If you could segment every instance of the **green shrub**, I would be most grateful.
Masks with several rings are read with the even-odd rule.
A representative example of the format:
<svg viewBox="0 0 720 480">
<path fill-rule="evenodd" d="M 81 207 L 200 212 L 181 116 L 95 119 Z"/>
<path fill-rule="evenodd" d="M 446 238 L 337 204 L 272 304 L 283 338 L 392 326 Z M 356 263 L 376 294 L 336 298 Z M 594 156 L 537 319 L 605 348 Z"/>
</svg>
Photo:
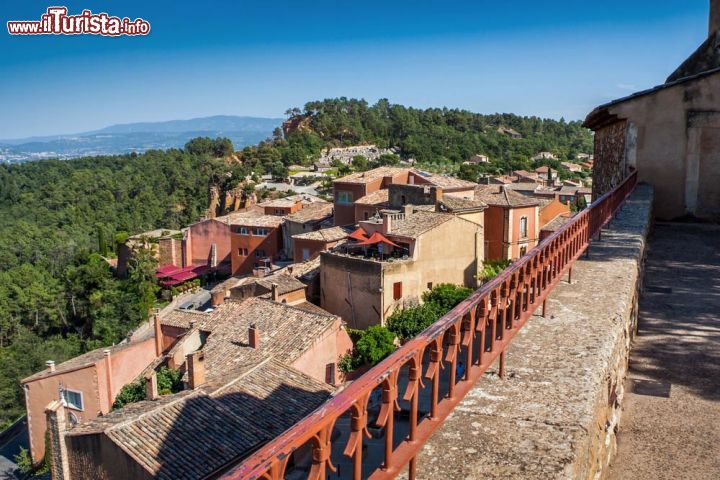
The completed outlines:
<svg viewBox="0 0 720 480">
<path fill-rule="evenodd" d="M 185 388 L 182 380 L 182 374 L 180 371 L 171 369 L 167 367 L 163 366 L 156 373 L 157 377 L 158 393 L 161 395 L 165 395 L 182 391 Z"/>
<path fill-rule="evenodd" d="M 443 310 L 433 303 L 425 303 L 425 304 L 397 310 L 389 317 L 387 323 L 388 329 L 402 341 L 406 341 L 412 339 L 440 318 L 443 314 Z"/>
<path fill-rule="evenodd" d="M 496 277 L 512 263 L 511 261 L 507 260 L 497 260 L 495 261 L 485 261 L 483 267 L 481 274 L 481 281 L 486 282 L 491 280 Z"/>
<path fill-rule="evenodd" d="M 143 379 L 142 380 L 125 385 L 120 391 L 116 397 L 112 407 L 113 410 L 120 409 L 129 404 L 141 401 L 146 398 L 145 384 L 147 380 Z"/>
<path fill-rule="evenodd" d="M 439 284 L 432 289 L 431 291 L 423 293 L 423 301 L 426 303 L 431 303 L 438 307 L 442 312 L 441 316 L 448 312 L 453 308 L 471 295 L 473 291 L 471 288 L 450 284 Z"/>
<path fill-rule="evenodd" d="M 375 365 L 395 350 L 395 343 L 394 345 L 395 336 L 390 330 L 385 327 L 379 326 L 370 326 L 364 333 L 355 345 L 356 355 L 361 364 L 366 364 Z"/>
</svg>

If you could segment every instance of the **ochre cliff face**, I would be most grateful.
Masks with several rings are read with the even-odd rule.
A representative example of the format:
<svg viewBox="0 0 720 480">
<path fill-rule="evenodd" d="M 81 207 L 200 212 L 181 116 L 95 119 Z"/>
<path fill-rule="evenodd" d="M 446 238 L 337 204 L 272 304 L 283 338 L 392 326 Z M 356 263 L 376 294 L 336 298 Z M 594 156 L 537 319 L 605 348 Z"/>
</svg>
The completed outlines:
<svg viewBox="0 0 720 480">
<path fill-rule="evenodd" d="M 222 193 L 217 185 L 210 185 L 208 193 L 208 208 L 206 212 L 206 218 L 211 219 L 234 212 L 247 209 L 255 205 L 257 201 L 255 193 L 248 194 L 243 190 L 244 185 L 242 184 L 232 190 Z"/>
</svg>

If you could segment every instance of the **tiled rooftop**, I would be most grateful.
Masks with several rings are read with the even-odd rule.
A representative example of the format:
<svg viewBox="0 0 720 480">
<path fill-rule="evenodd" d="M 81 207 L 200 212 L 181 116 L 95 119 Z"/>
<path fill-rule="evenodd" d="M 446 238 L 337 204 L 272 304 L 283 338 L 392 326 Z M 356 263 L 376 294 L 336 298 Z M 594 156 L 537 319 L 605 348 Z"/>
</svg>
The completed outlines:
<svg viewBox="0 0 720 480">
<path fill-rule="evenodd" d="M 433 229 L 454 218 L 452 215 L 432 212 L 418 211 L 414 213 L 402 216 L 398 219 L 392 219 L 391 226 L 390 235 L 394 235 L 412 238 L 416 238 L 426 232 Z"/>
<path fill-rule="evenodd" d="M 328 202 L 318 201 L 305 206 L 297 212 L 286 216 L 286 220 L 302 224 L 310 222 L 317 222 L 330 217 L 333 213 L 333 204 Z"/>
<path fill-rule="evenodd" d="M 286 208 L 291 207 L 298 203 L 311 204 L 317 202 L 326 203 L 319 198 L 312 195 L 306 194 L 297 194 L 286 197 L 271 200 L 261 203 L 259 203 L 258 206 L 263 207 L 273 207 L 280 208 L 284 207 Z"/>
<path fill-rule="evenodd" d="M 346 238 L 348 234 L 342 227 L 333 227 L 332 228 L 322 229 L 293 236 L 293 239 L 312 240 L 326 242 L 335 242 Z"/>
<path fill-rule="evenodd" d="M 275 360 L 268 358 L 253 366 L 239 368 L 194 390 L 164 397 L 159 400 L 138 402 L 93 421 L 87 422 L 69 430 L 68 435 L 79 435 L 102 432 L 155 478 L 164 480 L 205 478 L 230 462 L 246 456 L 261 444 L 277 436 L 326 401 L 332 394 L 333 388 Z"/>
<path fill-rule="evenodd" d="M 289 305 L 258 298 L 250 298 L 241 302 L 228 301 L 218 306 L 214 311 L 207 313 L 190 312 L 178 310 L 162 319 L 163 324 L 167 324 L 169 318 L 176 326 L 189 325 L 191 320 L 195 320 L 197 329 L 209 333 L 204 347 L 206 375 L 209 380 L 243 365 L 255 364 L 268 357 L 290 364 L 302 355 L 329 328 L 335 323 L 338 317 L 327 313 L 312 312 Z M 256 349 L 251 348 L 248 343 L 250 325 L 255 325 L 260 332 L 260 346 Z"/>
<path fill-rule="evenodd" d="M 442 204 L 449 209 L 453 211 L 468 209 L 486 208 L 487 206 L 482 200 L 474 198 L 466 198 L 458 197 L 451 195 L 444 195 L 442 199 Z"/>
<path fill-rule="evenodd" d="M 538 205 L 538 200 L 526 196 L 500 185 L 490 185 L 486 186 L 479 186 L 475 191 L 475 198 L 482 201 L 488 205 L 495 206 L 509 207 L 513 208 L 534 206 Z"/>
<path fill-rule="evenodd" d="M 363 172 L 356 172 L 335 180 L 336 183 L 350 183 L 365 184 L 382 178 L 396 175 L 408 172 L 409 168 L 387 167 L 381 167 Z"/>
<path fill-rule="evenodd" d="M 469 190 L 478 185 L 475 183 L 454 177 L 426 172 L 414 169 L 412 172 L 426 181 L 435 186 L 440 187 L 446 190 L 461 190 L 465 189 Z"/>
<path fill-rule="evenodd" d="M 266 227 L 277 228 L 284 222 L 284 218 L 276 215 L 267 215 L 253 211 L 248 212 L 232 213 L 223 217 L 218 217 L 218 220 L 223 221 L 230 225 L 236 225 L 254 227 Z"/>
<path fill-rule="evenodd" d="M 96 363 L 103 359 L 105 350 L 110 350 L 111 354 L 121 351 L 131 346 L 134 346 L 136 342 L 127 342 L 112 346 L 99 348 L 85 353 L 70 359 L 55 366 L 55 371 L 51 372 L 47 368 L 21 380 L 21 383 L 24 383 L 53 376 L 62 373 L 67 372 L 91 365 Z"/>
<path fill-rule="evenodd" d="M 281 295 L 306 288 L 305 284 L 301 282 L 294 277 L 286 273 L 278 273 L 260 278 L 254 281 L 258 284 L 271 291 L 273 283 L 274 284 L 278 285 L 278 293 Z"/>
<path fill-rule="evenodd" d="M 355 201 L 355 204 L 375 206 L 383 206 L 388 204 L 389 200 L 389 189 L 381 189 L 366 195 Z"/>
</svg>

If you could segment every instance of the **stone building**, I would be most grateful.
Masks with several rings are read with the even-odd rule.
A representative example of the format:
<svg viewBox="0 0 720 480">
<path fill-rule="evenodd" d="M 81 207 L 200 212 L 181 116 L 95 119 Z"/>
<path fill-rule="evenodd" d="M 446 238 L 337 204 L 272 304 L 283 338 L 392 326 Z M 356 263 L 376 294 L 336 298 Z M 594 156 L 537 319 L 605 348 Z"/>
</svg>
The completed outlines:
<svg viewBox="0 0 720 480">
<path fill-rule="evenodd" d="M 597 107 L 585 120 L 585 126 L 595 131 L 595 144 L 593 174 L 593 196 L 597 197 L 608 191 L 625 177 L 629 168 L 637 168 L 639 181 L 651 183 L 655 189 L 655 215 L 660 218 L 671 219 L 688 215 L 701 218 L 716 219 L 720 217 L 720 95 L 720 0 L 711 0 L 710 5 L 709 35 L 705 42 L 661 85 Z"/>
</svg>

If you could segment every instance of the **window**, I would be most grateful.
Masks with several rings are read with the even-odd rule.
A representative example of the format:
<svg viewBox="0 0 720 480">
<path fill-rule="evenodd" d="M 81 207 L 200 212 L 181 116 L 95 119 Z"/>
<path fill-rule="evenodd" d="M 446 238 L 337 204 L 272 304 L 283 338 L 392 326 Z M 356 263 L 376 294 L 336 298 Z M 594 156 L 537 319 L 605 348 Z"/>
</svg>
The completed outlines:
<svg viewBox="0 0 720 480">
<path fill-rule="evenodd" d="M 405 205 L 407 202 L 406 197 L 405 195 L 401 195 L 401 205 Z"/>
<path fill-rule="evenodd" d="M 237 229 L 237 233 L 238 233 L 241 235 L 248 235 L 249 233 L 247 227 L 241 227 Z"/>
<path fill-rule="evenodd" d="M 364 220 L 368 220 L 369 218 L 369 212 L 365 211 L 363 214 L 364 218 Z"/>
<path fill-rule="evenodd" d="M 428 282 L 427 285 L 428 290 L 432 290 L 433 286 L 433 283 L 432 282 Z"/>
<path fill-rule="evenodd" d="M 268 230 L 264 228 L 259 228 L 255 229 L 255 234 L 257 236 L 267 236 L 268 234 Z"/>
<path fill-rule="evenodd" d="M 259 249 L 255 251 L 255 255 L 257 258 L 261 258 L 266 256 L 264 250 L 261 250 Z"/>
<path fill-rule="evenodd" d="M 527 253 L 527 246 L 524 246 L 520 248 L 520 257 L 522 257 L 526 255 Z"/>
<path fill-rule="evenodd" d="M 307 248 L 303 248 L 302 251 L 302 259 L 304 260 L 308 260 L 310 256 L 310 250 Z"/>
<path fill-rule="evenodd" d="M 62 392 L 62 397 L 63 401 L 67 407 L 72 408 L 78 410 L 83 410 L 83 397 L 81 392 L 65 389 Z"/>
<path fill-rule="evenodd" d="M 521 217 L 520 220 L 520 237 L 523 238 L 527 238 L 528 234 L 528 218 L 526 217 Z"/>
<path fill-rule="evenodd" d="M 353 197 L 352 192 L 344 191 L 338 191 L 336 194 L 336 199 L 337 203 L 342 204 L 352 204 L 353 202 Z"/>
<path fill-rule="evenodd" d="M 241 256 L 248 256 L 248 252 L 247 248 L 239 248 L 238 251 L 238 255 Z"/>
<path fill-rule="evenodd" d="M 395 282 L 393 286 L 393 299 L 396 300 L 400 300 L 402 297 L 402 282 Z"/>
</svg>

